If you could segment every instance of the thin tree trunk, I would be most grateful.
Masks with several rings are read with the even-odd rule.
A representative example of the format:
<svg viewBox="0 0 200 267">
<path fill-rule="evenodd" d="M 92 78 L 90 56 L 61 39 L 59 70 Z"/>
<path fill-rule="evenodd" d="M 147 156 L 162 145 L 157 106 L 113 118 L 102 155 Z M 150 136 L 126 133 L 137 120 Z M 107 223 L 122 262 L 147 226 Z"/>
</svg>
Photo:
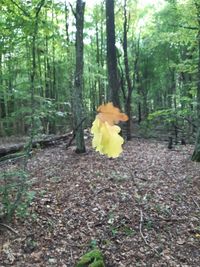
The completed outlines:
<svg viewBox="0 0 200 267">
<path fill-rule="evenodd" d="M 119 95 L 119 90 L 120 86 L 117 69 L 117 60 L 115 42 L 115 33 L 114 12 L 114 0 L 106 0 L 106 25 L 107 45 L 107 59 L 108 77 L 109 91 L 110 95 L 109 98 L 113 103 L 114 105 L 118 107 L 120 106 Z"/>
<path fill-rule="evenodd" d="M 3 79 L 2 75 L 3 77 L 2 64 L 2 52 L 0 49 L 0 94 L 1 92 L 0 97 L 0 136 L 4 136 L 5 132 L 4 134 L 3 120 L 2 119 L 4 118 L 5 114 L 4 96 L 3 95 Z"/>
<path fill-rule="evenodd" d="M 128 58 L 127 43 L 128 21 L 127 23 L 127 13 L 126 8 L 127 10 L 126 1 L 127 0 L 124 0 L 124 27 L 123 38 L 123 42 L 124 60 L 125 72 L 127 87 L 127 95 L 125 105 L 126 113 L 129 118 L 129 119 L 126 123 L 126 134 L 127 140 L 131 140 L 131 99 L 133 88 L 130 77 L 129 64 Z"/>
<path fill-rule="evenodd" d="M 195 161 L 200 162 L 200 5 L 199 3 L 195 3 L 197 10 L 197 14 L 198 26 L 199 28 L 197 36 L 198 46 L 198 67 L 197 84 L 197 114 L 198 132 L 197 134 L 195 148 L 192 156 L 192 160 Z"/>
<path fill-rule="evenodd" d="M 34 19 L 34 26 L 32 38 L 32 67 L 30 79 L 30 85 L 31 103 L 31 118 L 30 137 L 30 141 L 28 147 L 28 151 L 32 148 L 33 140 L 35 132 L 35 120 L 34 116 L 35 112 L 35 88 L 36 90 L 35 82 L 37 65 L 36 62 L 36 41 L 38 30 L 39 18 L 39 14 L 41 10 L 43 5 L 45 4 L 45 0 L 41 0 L 38 5 L 36 11 Z"/>
<path fill-rule="evenodd" d="M 76 11 L 75 15 L 76 21 L 76 64 L 75 71 L 74 92 L 73 100 L 74 116 L 74 128 L 77 128 L 78 125 L 80 125 L 76 133 L 75 139 L 76 141 L 76 152 L 79 153 L 84 153 L 85 151 L 84 133 L 82 124 L 79 123 L 83 120 L 83 99 L 82 95 L 83 87 L 83 69 L 84 65 L 83 60 L 83 38 L 84 16 L 85 4 L 86 3 L 81 0 L 77 0 L 76 5 Z"/>
<path fill-rule="evenodd" d="M 138 118 L 138 124 L 140 124 L 142 120 L 142 113 L 141 96 L 141 88 L 140 81 L 139 66 L 140 48 L 140 32 L 135 46 L 135 55 L 134 66 L 133 83 L 133 87 L 137 90 L 138 98 L 137 104 Z"/>
</svg>

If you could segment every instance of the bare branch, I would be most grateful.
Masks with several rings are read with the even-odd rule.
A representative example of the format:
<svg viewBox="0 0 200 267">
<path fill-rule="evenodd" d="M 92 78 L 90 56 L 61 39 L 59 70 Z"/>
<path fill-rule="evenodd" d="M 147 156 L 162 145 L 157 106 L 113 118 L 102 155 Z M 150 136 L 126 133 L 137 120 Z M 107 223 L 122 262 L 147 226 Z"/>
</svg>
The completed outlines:
<svg viewBox="0 0 200 267">
<path fill-rule="evenodd" d="M 70 7 L 73 14 L 76 19 L 76 13 L 71 3 L 69 2 Z"/>
</svg>

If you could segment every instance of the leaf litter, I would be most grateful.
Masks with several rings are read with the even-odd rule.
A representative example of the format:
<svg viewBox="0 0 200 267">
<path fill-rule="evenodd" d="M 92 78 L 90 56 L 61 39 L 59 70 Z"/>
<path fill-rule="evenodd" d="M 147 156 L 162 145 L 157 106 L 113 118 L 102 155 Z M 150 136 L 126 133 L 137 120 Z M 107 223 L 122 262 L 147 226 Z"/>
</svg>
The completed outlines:
<svg viewBox="0 0 200 267">
<path fill-rule="evenodd" d="M 32 183 L 31 190 L 35 192 L 35 197 L 29 208 L 30 215 L 24 219 L 15 217 L 11 225 L 19 234 L 19 236 L 5 229 L 1 229 L 0 236 L 0 266 L 13 266 L 17 267 L 28 266 L 46 266 L 73 267 L 82 254 L 97 246 L 101 250 L 105 258 L 106 266 L 110 267 L 157 266 L 199 266 L 200 258 L 200 164 L 190 160 L 193 149 L 191 145 L 179 146 L 174 150 L 168 150 L 165 143 L 149 140 L 135 139 L 124 144 L 124 151 L 118 159 L 109 159 L 95 152 L 88 143 L 86 154 L 76 154 L 73 147 L 65 150 L 65 144 L 43 150 L 38 150 L 28 163 L 28 167 Z M 12 164 L 6 168 L 17 168 L 20 163 Z"/>
</svg>

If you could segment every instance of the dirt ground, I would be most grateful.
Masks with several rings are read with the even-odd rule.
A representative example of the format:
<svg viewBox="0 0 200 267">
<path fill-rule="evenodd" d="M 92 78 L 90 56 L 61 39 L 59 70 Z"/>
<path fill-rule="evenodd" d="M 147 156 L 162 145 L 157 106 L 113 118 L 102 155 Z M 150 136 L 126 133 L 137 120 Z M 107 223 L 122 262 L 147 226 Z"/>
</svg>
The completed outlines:
<svg viewBox="0 0 200 267">
<path fill-rule="evenodd" d="M 136 139 L 125 144 L 123 153 L 118 159 L 109 159 L 93 151 L 88 141 L 86 154 L 75 154 L 73 146 L 66 150 L 64 144 L 42 150 L 36 150 L 33 157 L 28 161 L 27 169 L 30 174 L 31 190 L 35 192 L 35 197 L 29 208 L 29 215 L 25 218 L 15 218 L 9 226 L 19 235 L 1 226 L 0 239 L 0 267 L 8 266 L 23 267 L 36 266 L 73 267 L 81 255 L 96 246 L 102 251 L 105 259 L 106 267 L 165 266 L 181 267 L 200 266 L 200 163 L 191 162 L 190 158 L 193 150 L 193 146 L 178 146 L 172 150 L 167 150 L 167 143 L 134 138 Z M 13 163 L 2 165 L 0 170 L 18 168 L 21 163 Z"/>
</svg>

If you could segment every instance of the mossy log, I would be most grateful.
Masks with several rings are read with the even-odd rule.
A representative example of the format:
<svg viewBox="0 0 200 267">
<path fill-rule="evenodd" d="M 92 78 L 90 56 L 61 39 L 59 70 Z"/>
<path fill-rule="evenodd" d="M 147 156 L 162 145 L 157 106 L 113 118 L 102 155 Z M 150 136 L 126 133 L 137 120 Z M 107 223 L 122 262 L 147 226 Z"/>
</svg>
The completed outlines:
<svg viewBox="0 0 200 267">
<path fill-rule="evenodd" d="M 48 136 L 43 139 L 35 140 L 34 139 L 32 147 L 35 148 L 39 147 L 44 148 L 54 145 L 59 144 L 59 142 L 68 140 L 71 136 L 71 134 L 64 134 L 66 135 L 54 136 Z M 0 158 L 2 158 L 2 157 L 22 151 L 25 148 L 26 144 L 27 143 L 22 143 L 18 144 L 15 144 L 9 145 L 5 147 L 0 147 Z"/>
</svg>

